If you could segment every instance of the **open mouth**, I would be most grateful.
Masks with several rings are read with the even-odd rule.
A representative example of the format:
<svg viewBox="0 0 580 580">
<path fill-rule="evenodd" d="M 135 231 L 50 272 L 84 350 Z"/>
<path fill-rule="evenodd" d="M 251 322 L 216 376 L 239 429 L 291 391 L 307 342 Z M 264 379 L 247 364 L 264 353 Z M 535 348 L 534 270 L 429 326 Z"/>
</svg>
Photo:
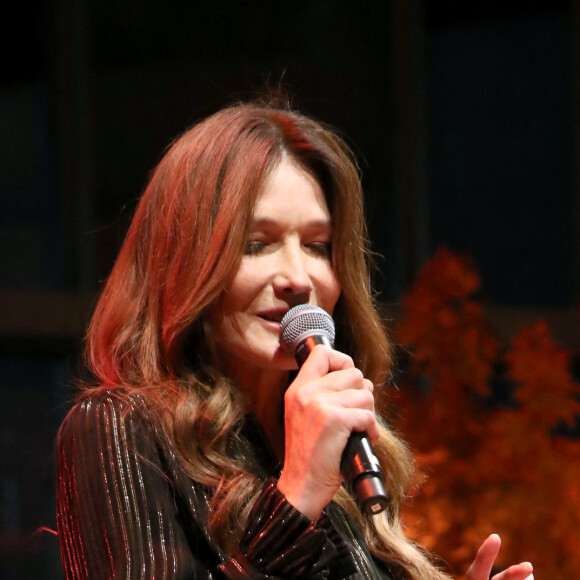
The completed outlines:
<svg viewBox="0 0 580 580">
<path fill-rule="evenodd" d="M 261 318 L 269 322 L 277 323 L 279 324 L 285 314 L 285 311 L 270 311 L 268 312 L 263 312 L 258 315 Z"/>
</svg>

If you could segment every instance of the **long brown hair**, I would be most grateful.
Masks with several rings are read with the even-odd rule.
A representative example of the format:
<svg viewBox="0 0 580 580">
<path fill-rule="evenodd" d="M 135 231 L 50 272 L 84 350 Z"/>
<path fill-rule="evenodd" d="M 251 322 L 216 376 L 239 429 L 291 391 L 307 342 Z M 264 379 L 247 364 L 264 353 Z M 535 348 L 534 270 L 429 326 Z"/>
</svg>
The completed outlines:
<svg viewBox="0 0 580 580">
<path fill-rule="evenodd" d="M 154 172 L 138 206 L 123 247 L 103 291 L 89 329 L 86 346 L 87 365 L 100 388 L 141 393 L 162 424 L 164 432 L 191 478 L 215 489 L 210 512 L 211 533 L 226 551 L 233 549 L 260 484 L 243 457 L 230 455 L 244 411 L 238 390 L 216 365 L 206 312 L 218 298 L 241 258 L 254 205 L 261 188 L 286 153 L 318 180 L 326 196 L 332 219 L 332 260 L 343 291 L 334 313 L 337 326 L 337 348 L 351 355 L 358 366 L 380 391 L 388 375 L 391 360 L 389 344 L 369 287 L 368 254 L 358 167 L 350 150 L 336 133 L 307 117 L 289 110 L 254 104 L 241 104 L 222 110 L 185 132 L 174 142 Z M 380 517 L 364 518 L 348 494 L 339 491 L 336 500 L 360 523 L 370 550 L 384 559 L 400 565 L 411 578 L 445 578 L 403 534 L 398 511 L 412 473 L 412 463 L 406 447 L 384 424 L 376 451 L 388 474 L 386 488 L 391 499 L 389 509 Z"/>
</svg>

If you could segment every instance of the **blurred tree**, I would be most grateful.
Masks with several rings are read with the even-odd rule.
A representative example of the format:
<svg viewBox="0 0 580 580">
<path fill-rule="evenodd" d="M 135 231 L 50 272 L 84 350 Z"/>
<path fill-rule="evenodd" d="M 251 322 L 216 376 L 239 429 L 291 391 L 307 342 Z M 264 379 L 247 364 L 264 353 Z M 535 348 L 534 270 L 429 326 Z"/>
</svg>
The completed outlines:
<svg viewBox="0 0 580 580">
<path fill-rule="evenodd" d="M 580 483 L 578 479 L 580 441 L 563 435 L 562 424 L 574 424 L 580 414 L 580 388 L 570 373 L 570 354 L 555 343 L 544 320 L 521 330 L 511 346 L 503 349 L 487 326 L 484 308 L 473 296 L 479 287 L 479 276 L 470 258 L 441 249 L 421 270 L 415 283 L 404 299 L 404 313 L 395 328 L 395 339 L 402 349 L 402 359 L 406 367 L 400 379 L 393 403 L 400 430 L 415 451 L 420 472 L 427 477 L 404 514 L 409 535 L 441 556 L 459 575 L 464 574 L 479 544 L 490 532 L 497 532 L 504 538 L 498 567 L 524 560 L 532 560 L 538 578 L 580 579 Z"/>
</svg>

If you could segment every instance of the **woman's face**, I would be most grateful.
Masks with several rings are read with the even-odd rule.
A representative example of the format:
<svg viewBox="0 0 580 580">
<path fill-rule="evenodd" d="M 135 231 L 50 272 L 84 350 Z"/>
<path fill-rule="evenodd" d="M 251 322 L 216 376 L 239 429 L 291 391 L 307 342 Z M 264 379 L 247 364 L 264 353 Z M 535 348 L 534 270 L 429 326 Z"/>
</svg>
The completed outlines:
<svg viewBox="0 0 580 580">
<path fill-rule="evenodd" d="M 284 351 L 279 342 L 280 321 L 286 312 L 295 305 L 304 303 L 315 304 L 332 314 L 341 290 L 331 262 L 331 218 L 322 190 L 315 179 L 289 158 L 284 158 L 266 183 L 256 203 L 248 241 L 238 269 L 211 313 L 211 320 L 222 362 L 233 377 L 252 376 L 257 369 L 286 371 L 297 367 L 293 357 Z"/>
</svg>

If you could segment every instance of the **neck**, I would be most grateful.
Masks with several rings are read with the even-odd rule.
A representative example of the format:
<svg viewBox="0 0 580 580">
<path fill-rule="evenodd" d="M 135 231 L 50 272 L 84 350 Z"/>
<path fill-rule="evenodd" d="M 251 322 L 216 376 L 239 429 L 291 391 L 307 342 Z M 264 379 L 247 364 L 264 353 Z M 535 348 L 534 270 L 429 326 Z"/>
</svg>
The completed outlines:
<svg viewBox="0 0 580 580">
<path fill-rule="evenodd" d="M 248 409 L 254 412 L 268 438 L 270 444 L 278 459 L 282 463 L 284 459 L 284 395 L 288 385 L 289 373 L 284 371 L 280 371 L 257 369 L 249 373 L 246 368 L 242 373 L 230 373 L 243 394 Z"/>
</svg>

